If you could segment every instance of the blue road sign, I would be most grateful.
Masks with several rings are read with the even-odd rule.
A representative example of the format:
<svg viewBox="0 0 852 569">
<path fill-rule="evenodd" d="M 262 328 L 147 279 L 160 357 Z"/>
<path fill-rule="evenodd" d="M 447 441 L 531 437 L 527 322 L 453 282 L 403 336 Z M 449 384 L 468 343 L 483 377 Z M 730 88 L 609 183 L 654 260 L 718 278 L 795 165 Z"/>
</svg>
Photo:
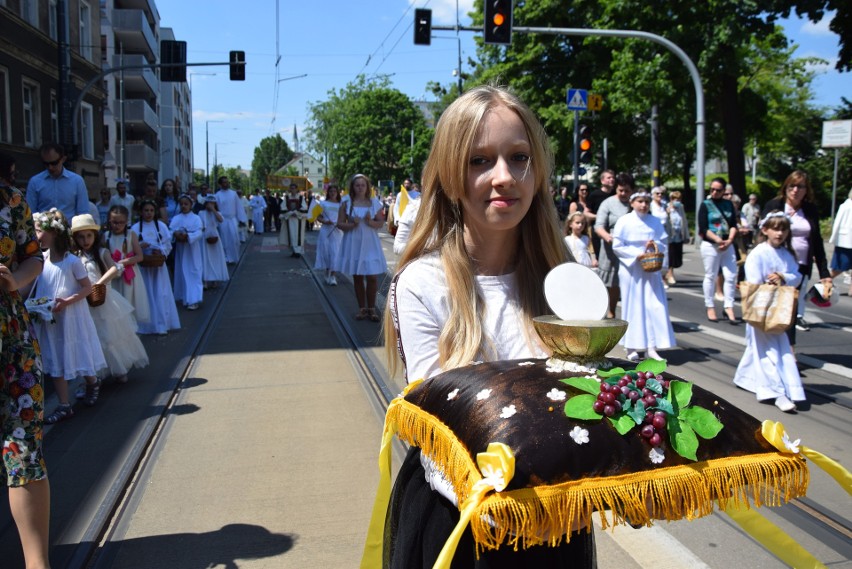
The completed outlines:
<svg viewBox="0 0 852 569">
<path fill-rule="evenodd" d="M 573 89 L 569 88 L 567 94 L 567 108 L 570 110 L 588 110 L 588 94 L 586 90 L 582 89 Z"/>
</svg>

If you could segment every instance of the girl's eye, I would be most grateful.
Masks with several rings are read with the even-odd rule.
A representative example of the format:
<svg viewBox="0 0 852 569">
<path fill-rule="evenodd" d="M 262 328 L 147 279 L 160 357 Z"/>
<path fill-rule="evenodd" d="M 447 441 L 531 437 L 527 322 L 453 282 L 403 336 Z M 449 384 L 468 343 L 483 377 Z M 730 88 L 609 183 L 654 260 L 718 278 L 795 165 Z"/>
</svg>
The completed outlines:
<svg viewBox="0 0 852 569">
<path fill-rule="evenodd" d="M 487 159 L 483 157 L 479 156 L 475 156 L 471 158 L 470 157 L 469 163 L 470 165 L 477 166 L 487 163 Z"/>
<path fill-rule="evenodd" d="M 522 153 L 518 153 L 514 155 L 513 155 L 512 159 L 516 161 L 522 162 L 526 162 L 530 159 L 529 155 Z"/>
</svg>

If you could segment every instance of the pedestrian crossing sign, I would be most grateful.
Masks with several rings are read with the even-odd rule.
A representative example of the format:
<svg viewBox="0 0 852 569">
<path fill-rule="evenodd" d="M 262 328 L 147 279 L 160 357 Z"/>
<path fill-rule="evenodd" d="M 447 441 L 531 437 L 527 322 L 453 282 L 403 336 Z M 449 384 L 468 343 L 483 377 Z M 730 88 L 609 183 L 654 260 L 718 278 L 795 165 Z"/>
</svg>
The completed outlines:
<svg viewBox="0 0 852 569">
<path fill-rule="evenodd" d="M 569 110 L 587 110 L 588 106 L 588 94 L 586 90 L 582 89 L 573 89 L 569 88 L 567 95 L 567 106 Z"/>
</svg>

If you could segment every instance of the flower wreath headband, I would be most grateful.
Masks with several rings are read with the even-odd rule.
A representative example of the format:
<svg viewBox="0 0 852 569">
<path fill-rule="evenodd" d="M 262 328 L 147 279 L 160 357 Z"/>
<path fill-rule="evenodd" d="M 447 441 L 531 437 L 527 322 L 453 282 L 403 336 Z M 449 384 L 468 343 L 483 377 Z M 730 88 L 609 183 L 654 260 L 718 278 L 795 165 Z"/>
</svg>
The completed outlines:
<svg viewBox="0 0 852 569">
<path fill-rule="evenodd" d="M 762 219 L 761 219 L 757 228 L 762 229 L 763 227 L 770 219 L 782 217 L 787 219 L 789 222 L 790 218 L 786 214 L 780 211 L 776 211 L 768 214 Z"/>
<path fill-rule="evenodd" d="M 33 219 L 35 228 L 44 231 L 50 231 L 67 232 L 68 230 L 65 224 L 54 216 L 58 212 L 57 208 L 52 208 L 47 212 L 40 212 L 33 214 Z"/>
</svg>

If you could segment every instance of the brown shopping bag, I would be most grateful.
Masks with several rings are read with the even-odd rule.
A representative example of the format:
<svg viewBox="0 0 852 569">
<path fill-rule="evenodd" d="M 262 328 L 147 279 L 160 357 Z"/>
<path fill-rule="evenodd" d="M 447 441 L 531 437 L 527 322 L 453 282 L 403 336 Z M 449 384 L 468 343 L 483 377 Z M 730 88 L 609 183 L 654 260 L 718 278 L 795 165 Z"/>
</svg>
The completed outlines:
<svg viewBox="0 0 852 569">
<path fill-rule="evenodd" d="M 764 284 L 758 285 L 742 281 L 739 288 L 743 313 L 743 320 L 766 333 L 773 334 L 784 332 L 792 325 L 797 306 L 798 292 L 795 287 Z"/>
</svg>

